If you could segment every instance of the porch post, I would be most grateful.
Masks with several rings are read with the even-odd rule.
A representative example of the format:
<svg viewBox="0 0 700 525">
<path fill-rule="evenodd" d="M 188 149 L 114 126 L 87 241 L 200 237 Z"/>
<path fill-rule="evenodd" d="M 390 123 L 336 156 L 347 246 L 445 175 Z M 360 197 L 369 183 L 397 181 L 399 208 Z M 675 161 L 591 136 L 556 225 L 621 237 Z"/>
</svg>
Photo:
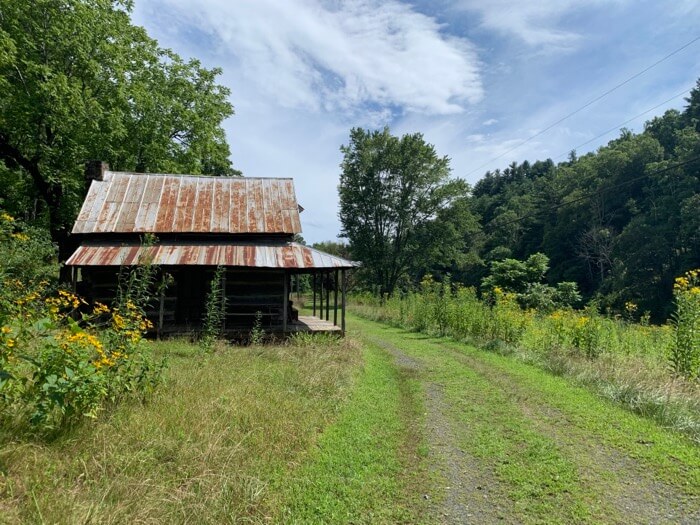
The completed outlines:
<svg viewBox="0 0 700 525">
<path fill-rule="evenodd" d="M 313 299 L 313 315 L 315 318 L 316 314 L 316 281 L 317 281 L 316 277 L 316 273 L 315 272 L 311 275 L 313 275 L 312 283 Z"/>
<path fill-rule="evenodd" d="M 320 277 L 319 282 L 320 280 L 319 295 L 319 319 L 323 320 L 323 312 L 324 292 L 323 279 L 323 275 L 322 273 L 318 276 Z"/>
<path fill-rule="evenodd" d="M 334 280 L 334 313 L 333 317 L 334 321 L 334 325 L 337 326 L 338 316 L 338 289 L 340 284 L 339 281 L 339 271 L 335 269 Z"/>
<path fill-rule="evenodd" d="M 329 285 L 326 289 L 326 321 L 329 321 L 330 317 L 330 287 Z M 327 272 L 326 276 L 330 281 L 330 272 Z"/>
<path fill-rule="evenodd" d="M 283 274 L 284 282 L 283 310 L 283 337 L 287 331 L 288 304 L 289 286 L 288 279 L 288 275 L 285 269 Z"/>
<path fill-rule="evenodd" d="M 346 272 L 347 272 L 344 268 L 342 271 L 342 297 L 341 302 L 342 300 L 341 315 L 341 330 L 343 335 L 345 334 L 346 326 L 346 320 L 345 316 L 346 310 L 346 299 L 347 279 Z"/>
<path fill-rule="evenodd" d="M 159 313 L 158 324 L 157 337 L 160 339 L 162 333 L 164 322 L 164 309 L 165 291 L 165 287 L 161 286 L 159 301 Z"/>
</svg>

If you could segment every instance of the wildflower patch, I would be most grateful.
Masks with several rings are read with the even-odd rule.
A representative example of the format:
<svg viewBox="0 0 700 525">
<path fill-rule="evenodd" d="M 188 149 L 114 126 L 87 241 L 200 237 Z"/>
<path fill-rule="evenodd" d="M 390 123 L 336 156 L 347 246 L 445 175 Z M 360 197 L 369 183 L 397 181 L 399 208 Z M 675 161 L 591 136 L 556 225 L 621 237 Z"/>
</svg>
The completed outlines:
<svg viewBox="0 0 700 525">
<path fill-rule="evenodd" d="M 47 279 L 30 279 L 11 268 L 0 268 L 0 424 L 20 430 L 25 429 L 40 433 L 53 432 L 86 418 L 95 418 L 110 403 L 116 402 L 127 396 L 146 396 L 159 384 L 164 364 L 156 361 L 142 338 L 153 325 L 145 318 L 142 297 L 135 298 L 127 289 L 111 307 L 100 303 L 90 304 L 67 289 L 53 289 Z M 17 221 L 5 213 L 0 213 L 0 243 L 3 248 L 24 240 L 11 233 Z"/>
</svg>

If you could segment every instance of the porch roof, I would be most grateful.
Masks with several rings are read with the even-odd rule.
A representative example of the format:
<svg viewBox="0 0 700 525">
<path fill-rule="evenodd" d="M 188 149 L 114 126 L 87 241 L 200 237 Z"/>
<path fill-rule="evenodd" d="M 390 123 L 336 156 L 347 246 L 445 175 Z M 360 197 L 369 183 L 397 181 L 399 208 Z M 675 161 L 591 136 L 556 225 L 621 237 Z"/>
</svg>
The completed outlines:
<svg viewBox="0 0 700 525">
<path fill-rule="evenodd" d="M 305 270 L 324 269 L 347 269 L 359 266 L 359 264 L 294 242 L 270 243 L 258 244 L 239 242 L 213 243 L 201 242 L 163 242 L 153 246 L 143 246 L 135 243 L 119 244 L 95 241 L 91 242 L 85 241 L 66 262 L 66 266 L 83 267 L 110 266 L 133 266 L 147 261 L 152 264 L 166 266 L 218 266 Z"/>
</svg>

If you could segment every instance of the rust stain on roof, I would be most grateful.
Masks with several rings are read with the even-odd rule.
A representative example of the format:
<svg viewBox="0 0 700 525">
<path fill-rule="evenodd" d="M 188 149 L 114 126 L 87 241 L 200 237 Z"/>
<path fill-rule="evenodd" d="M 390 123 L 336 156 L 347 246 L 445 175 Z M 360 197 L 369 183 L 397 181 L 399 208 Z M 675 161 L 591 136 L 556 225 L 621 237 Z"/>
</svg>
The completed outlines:
<svg viewBox="0 0 700 525">
<path fill-rule="evenodd" d="M 148 261 L 153 264 L 168 266 L 184 265 L 229 266 L 286 269 L 339 269 L 356 267 L 357 263 L 343 259 L 297 243 L 264 244 L 232 243 L 221 244 L 193 243 L 165 243 L 147 247 L 136 245 L 119 245 L 87 242 L 82 244 L 66 262 L 67 266 L 131 266 Z"/>
<path fill-rule="evenodd" d="M 211 177 L 185 175 L 145 174 L 106 171 L 103 181 L 93 181 L 73 229 L 73 234 L 151 232 L 156 233 L 279 233 L 292 234 L 301 232 L 298 207 L 292 180 L 271 178 Z"/>
</svg>

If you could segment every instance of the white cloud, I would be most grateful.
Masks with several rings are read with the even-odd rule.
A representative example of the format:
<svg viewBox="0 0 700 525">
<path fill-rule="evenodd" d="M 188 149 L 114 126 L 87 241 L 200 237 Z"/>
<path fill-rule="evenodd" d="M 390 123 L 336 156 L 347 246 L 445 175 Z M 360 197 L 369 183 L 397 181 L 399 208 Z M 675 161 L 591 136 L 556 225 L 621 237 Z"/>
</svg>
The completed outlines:
<svg viewBox="0 0 700 525">
<path fill-rule="evenodd" d="M 534 1 L 512 0 L 454 0 L 454 7 L 472 12 L 477 12 L 481 17 L 481 25 L 486 28 L 513 35 L 531 46 L 546 46 L 550 48 L 569 48 L 573 46 L 580 40 L 581 36 L 574 32 L 561 29 L 556 27 L 559 21 L 566 15 L 576 10 L 611 0 L 540 0 Z"/>
<path fill-rule="evenodd" d="M 367 104 L 378 107 L 376 111 L 381 116 L 388 107 L 396 112 L 413 111 L 429 114 L 450 114 L 463 112 L 465 106 L 481 101 L 483 94 L 478 59 L 474 48 L 468 40 L 447 35 L 434 19 L 413 10 L 410 6 L 397 1 L 353 0 L 334 2 L 319 0 L 201 0 L 195 8 L 189 0 L 158 0 L 154 5 L 169 24 L 193 25 L 206 35 L 216 37 L 218 44 L 217 54 L 227 59 L 235 56 L 248 83 L 283 107 L 343 112 L 352 115 Z"/>
<path fill-rule="evenodd" d="M 231 89 L 236 115 L 225 122 L 234 164 L 248 176 L 293 176 L 299 201 L 307 210 L 301 215 L 305 238 L 311 242 L 335 238 L 339 230 L 337 190 L 341 144 L 346 143 L 351 126 L 378 127 L 388 123 L 395 135 L 420 131 L 441 155 L 449 155 L 454 174 L 474 182 L 488 170 L 503 168 L 513 161 L 544 159 L 565 152 L 694 83 L 699 61 L 691 49 L 664 63 L 665 68 L 655 71 L 668 87 L 659 86 L 651 75 L 643 82 L 632 83 L 559 126 L 522 145 L 524 140 L 577 108 L 608 87 L 647 66 L 652 56 L 662 57 L 660 35 L 670 35 L 663 47 L 669 50 L 689 39 L 697 25 L 697 0 L 680 0 L 679 14 L 648 1 L 637 6 L 628 0 L 540 0 L 533 2 L 454 0 L 431 2 L 429 10 L 447 25 L 416 11 L 428 0 L 203 0 L 137 0 L 133 18 L 165 47 L 170 47 L 184 57 L 199 57 L 207 67 L 222 66 L 224 73 L 217 81 Z M 585 38 L 609 33 L 611 6 L 626 2 L 616 15 L 615 39 L 595 41 L 595 60 L 578 62 L 557 52 L 574 49 L 590 54 Z M 580 153 L 593 149 L 611 138 L 606 136 L 587 145 Z M 637 61 L 621 60 L 620 48 L 638 56 Z M 481 63 L 470 40 L 485 37 L 479 44 Z M 552 52 L 548 60 L 531 61 L 532 55 Z M 443 9 L 447 4 L 463 8 L 462 13 Z M 487 97 L 482 87 L 482 75 L 489 91 Z M 463 30 L 462 39 L 449 35 Z M 483 30 L 473 31 L 476 22 Z"/>
</svg>

